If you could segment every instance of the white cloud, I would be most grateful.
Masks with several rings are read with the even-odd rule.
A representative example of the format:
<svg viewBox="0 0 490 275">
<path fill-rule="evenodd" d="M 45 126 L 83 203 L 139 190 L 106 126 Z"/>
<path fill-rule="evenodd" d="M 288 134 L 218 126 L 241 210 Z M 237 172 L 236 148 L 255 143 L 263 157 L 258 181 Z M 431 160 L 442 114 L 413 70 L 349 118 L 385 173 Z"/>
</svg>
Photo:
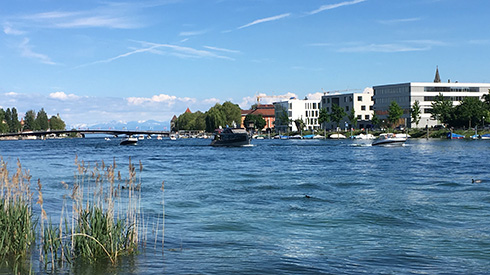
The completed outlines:
<svg viewBox="0 0 490 275">
<path fill-rule="evenodd" d="M 321 98 L 324 94 L 320 92 L 315 92 L 317 93 L 309 93 L 306 97 L 311 100 L 320 100 Z"/>
<path fill-rule="evenodd" d="M 311 15 L 319 13 L 326 10 L 329 10 L 337 8 L 344 6 L 357 4 L 363 2 L 367 0 L 354 0 L 352 1 L 347 1 L 335 4 L 332 4 L 324 5 L 317 9 L 309 13 Z"/>
<path fill-rule="evenodd" d="M 168 106 L 172 106 L 177 102 L 196 103 L 196 99 L 187 97 L 182 97 L 182 98 L 170 95 L 164 94 L 160 94 L 158 95 L 154 95 L 151 97 L 130 97 L 125 100 L 131 105 L 138 105 L 159 104 L 164 104 Z"/>
<path fill-rule="evenodd" d="M 432 48 L 429 46 L 416 46 L 400 44 L 371 44 L 367 45 L 364 45 L 348 47 L 344 47 L 338 50 L 338 52 L 351 53 L 374 52 L 391 53 L 400 52 L 423 51 L 429 50 Z"/>
<path fill-rule="evenodd" d="M 23 31 L 21 31 L 13 28 L 10 23 L 5 23 L 3 27 L 4 33 L 8 35 L 23 35 L 26 33 Z"/>
<path fill-rule="evenodd" d="M 417 17 L 415 18 L 406 18 L 396 19 L 384 20 L 380 20 L 378 21 L 379 23 L 388 25 L 401 23 L 412 22 L 419 21 L 422 19 Z"/>
<path fill-rule="evenodd" d="M 297 98 L 297 96 L 295 93 L 287 92 L 287 93 L 280 95 L 269 95 L 265 93 L 259 93 L 252 97 L 246 97 L 242 98 L 242 100 L 239 104 L 239 106 L 243 109 L 250 109 L 251 106 L 258 103 L 263 104 L 271 104 L 275 102 L 283 101 L 293 97 Z M 256 100 L 259 99 L 258 101 Z"/>
<path fill-rule="evenodd" d="M 204 30 L 200 30 L 202 31 L 187 31 L 179 33 L 179 36 L 193 36 L 202 35 L 206 33 L 208 31 Z"/>
<path fill-rule="evenodd" d="M 284 14 L 283 14 L 266 18 L 256 20 L 252 22 L 247 24 L 240 27 L 238 27 L 238 29 L 242 29 L 245 28 L 258 24 L 266 22 L 274 21 L 287 17 L 291 15 L 290 13 L 286 13 Z"/>
<path fill-rule="evenodd" d="M 56 65 L 56 63 L 51 60 L 48 56 L 43 54 L 37 53 L 33 51 L 31 45 L 28 43 L 30 42 L 28 38 L 24 38 L 23 42 L 19 45 L 19 48 L 23 57 L 25 57 L 38 60 L 42 63 L 50 65 Z"/>
<path fill-rule="evenodd" d="M 209 46 L 202 46 L 205 48 L 211 50 L 219 51 L 229 53 L 241 53 L 239 52 L 241 51 L 228 49 L 215 47 Z"/>
<path fill-rule="evenodd" d="M 53 92 L 55 93 L 50 93 L 49 96 L 50 98 L 64 101 L 65 100 L 78 100 L 80 97 L 74 94 L 67 94 L 63 92 Z"/>
</svg>

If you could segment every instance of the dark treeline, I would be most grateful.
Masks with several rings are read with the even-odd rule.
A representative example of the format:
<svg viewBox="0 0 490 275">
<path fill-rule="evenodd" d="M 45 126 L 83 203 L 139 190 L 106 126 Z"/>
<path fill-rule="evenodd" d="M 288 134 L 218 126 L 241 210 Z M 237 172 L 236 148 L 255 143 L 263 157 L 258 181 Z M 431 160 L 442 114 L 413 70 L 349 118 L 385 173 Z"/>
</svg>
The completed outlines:
<svg viewBox="0 0 490 275">
<path fill-rule="evenodd" d="M 204 130 L 208 132 L 214 132 L 214 130 L 220 127 L 224 127 L 227 125 L 232 126 L 234 122 L 238 127 L 241 123 L 241 110 L 239 106 L 228 101 L 222 104 L 222 105 L 218 103 L 214 106 L 210 108 L 207 112 L 203 113 L 199 111 L 192 113 L 187 112 L 182 114 L 178 117 L 176 122 L 171 131 L 188 130 Z"/>
<path fill-rule="evenodd" d="M 0 133 L 16 133 L 22 131 L 28 131 L 55 130 L 64 130 L 66 126 L 64 121 L 60 118 L 59 114 L 48 119 L 48 115 L 43 108 L 39 111 L 37 113 L 33 110 L 27 111 L 23 120 L 23 124 L 19 118 L 18 113 L 15 107 L 11 109 L 9 107 L 5 110 L 0 107 Z"/>
</svg>

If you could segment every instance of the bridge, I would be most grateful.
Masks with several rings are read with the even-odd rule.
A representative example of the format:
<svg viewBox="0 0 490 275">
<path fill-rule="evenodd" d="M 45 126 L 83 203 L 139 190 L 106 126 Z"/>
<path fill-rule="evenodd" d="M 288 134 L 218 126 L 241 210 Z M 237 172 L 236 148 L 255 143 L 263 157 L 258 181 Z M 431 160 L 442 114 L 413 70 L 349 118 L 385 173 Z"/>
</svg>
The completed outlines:
<svg viewBox="0 0 490 275">
<path fill-rule="evenodd" d="M 55 136 L 60 136 L 64 134 L 75 134 L 80 135 L 84 138 L 86 134 L 104 134 L 116 136 L 124 135 L 128 136 L 135 135 L 148 135 L 146 136 L 154 135 L 169 136 L 170 132 L 168 131 L 155 131 L 133 130 L 118 130 L 82 129 L 64 130 L 42 131 L 29 131 L 14 133 L 4 133 L 0 134 L 0 139 L 4 138 L 13 137 L 19 137 L 34 136 L 38 137 Z"/>
</svg>

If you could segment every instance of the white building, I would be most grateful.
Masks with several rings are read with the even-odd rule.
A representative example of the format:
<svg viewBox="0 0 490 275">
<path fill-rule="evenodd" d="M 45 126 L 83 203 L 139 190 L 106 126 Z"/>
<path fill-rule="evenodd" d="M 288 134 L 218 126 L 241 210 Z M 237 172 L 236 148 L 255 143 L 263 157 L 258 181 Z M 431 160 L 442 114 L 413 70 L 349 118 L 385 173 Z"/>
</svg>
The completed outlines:
<svg viewBox="0 0 490 275">
<path fill-rule="evenodd" d="M 339 126 L 341 128 L 370 128 L 373 111 L 373 91 L 369 89 L 361 93 L 331 94 L 325 93 L 321 100 L 320 108 L 325 108 L 330 115 L 334 104 L 344 109 L 346 116 L 340 121 Z M 356 127 L 353 126 L 348 118 L 351 113 L 354 109 L 354 114 L 357 119 Z M 336 122 L 332 121 L 325 123 L 325 129 L 334 129 L 338 126 Z"/>
<path fill-rule="evenodd" d="M 381 121 L 386 120 L 390 104 L 393 100 L 404 110 L 399 124 L 412 128 L 416 127 L 415 122 L 412 122 L 410 111 L 415 101 L 419 101 L 421 113 L 421 118 L 418 127 L 433 126 L 441 123 L 431 118 L 431 104 L 440 93 L 447 99 L 453 101 L 453 105 L 459 105 L 462 100 L 466 97 L 476 97 L 481 100 L 483 95 L 489 93 L 490 87 L 490 83 L 452 83 L 448 81 L 448 83 L 441 83 L 437 69 L 434 82 L 414 82 L 386 85 L 374 86 L 374 109 L 376 114 Z"/>
<path fill-rule="evenodd" d="M 298 131 L 303 129 L 297 129 L 296 125 L 295 120 L 299 119 L 303 121 L 305 126 L 305 130 L 314 130 L 319 129 L 319 125 L 318 121 L 320 100 L 310 100 L 306 99 L 302 100 L 296 98 L 292 98 L 285 101 L 277 102 L 273 103 L 275 111 L 275 126 L 276 132 L 281 132 L 283 133 L 293 131 Z"/>
</svg>

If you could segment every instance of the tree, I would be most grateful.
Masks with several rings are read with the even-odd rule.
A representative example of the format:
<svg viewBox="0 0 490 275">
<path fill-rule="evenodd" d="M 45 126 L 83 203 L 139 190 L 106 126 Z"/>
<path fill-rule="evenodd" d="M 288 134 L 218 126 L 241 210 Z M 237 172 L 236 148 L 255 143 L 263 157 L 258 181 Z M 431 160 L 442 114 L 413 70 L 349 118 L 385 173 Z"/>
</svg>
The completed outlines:
<svg viewBox="0 0 490 275">
<path fill-rule="evenodd" d="M 411 117 L 413 122 L 415 122 L 417 129 L 421 118 L 421 112 L 419 102 L 417 99 L 412 106 L 411 111 Z"/>
<path fill-rule="evenodd" d="M 445 99 L 443 95 L 440 93 L 439 94 L 432 103 L 431 106 L 432 107 L 431 118 L 435 119 L 439 121 L 443 124 L 446 124 L 450 122 L 452 118 L 453 110 L 453 104 L 451 100 L 447 99 Z"/>
<path fill-rule="evenodd" d="M 485 105 L 479 98 L 475 97 L 465 97 L 460 105 L 456 106 L 454 112 L 455 116 L 454 117 L 464 123 L 467 122 L 468 128 L 478 124 L 487 113 Z M 459 124 L 456 120 L 453 124 Z"/>
<path fill-rule="evenodd" d="M 35 122 L 37 129 L 35 130 L 48 130 L 49 128 L 49 124 L 48 117 L 46 113 L 43 108 L 38 112 Z"/>
<path fill-rule="evenodd" d="M 295 121 L 294 119 L 295 126 L 296 124 L 297 131 L 302 131 L 304 129 L 305 125 L 304 121 L 301 119 L 296 119 Z"/>
<path fill-rule="evenodd" d="M 30 110 L 26 112 L 24 119 L 24 129 L 22 130 L 30 130 L 32 131 L 36 129 L 35 125 L 36 115 L 35 111 L 34 110 Z"/>
<path fill-rule="evenodd" d="M 58 116 L 52 116 L 49 121 L 49 128 L 52 130 L 65 130 L 66 126 L 65 122 L 61 119 L 59 114 L 56 115 Z"/>
<path fill-rule="evenodd" d="M 244 122 L 245 127 L 251 123 L 253 123 L 255 130 L 256 128 L 259 132 L 260 131 L 265 127 L 266 123 L 265 119 L 260 115 L 249 114 L 245 117 Z"/>
<path fill-rule="evenodd" d="M 319 114 L 318 121 L 322 128 L 325 129 L 325 123 L 329 122 L 330 121 L 330 117 L 326 109 L 327 108 L 321 108 L 319 112 Z"/>
<path fill-rule="evenodd" d="M 395 125 L 399 120 L 403 114 L 403 110 L 402 109 L 396 102 L 397 101 L 392 101 L 388 109 L 388 115 L 387 119 L 393 128 Z"/>
<path fill-rule="evenodd" d="M 3 133 L 7 133 L 9 130 L 8 126 L 5 119 L 6 117 L 6 113 L 1 107 L 0 109 L 0 132 Z"/>
<path fill-rule="evenodd" d="M 332 111 L 330 115 L 330 117 L 332 121 L 336 122 L 337 128 L 339 127 L 340 122 L 346 115 L 344 109 L 336 104 L 332 104 Z"/>
<path fill-rule="evenodd" d="M 226 120 L 224 115 L 221 110 L 221 105 L 218 103 L 216 103 L 215 106 L 211 107 L 206 113 L 206 120 L 205 118 L 206 126 L 206 131 L 209 132 L 214 132 L 214 130 L 221 126 L 222 127 L 226 125 Z"/>
<path fill-rule="evenodd" d="M 371 122 L 373 126 L 378 126 L 380 123 L 379 117 L 377 116 L 375 112 L 374 111 L 371 119 Z"/>
<path fill-rule="evenodd" d="M 5 122 L 7 126 L 7 132 L 12 132 L 12 127 L 13 129 L 12 122 L 12 113 L 10 109 L 11 108 L 7 108 L 5 112 Z"/>
<path fill-rule="evenodd" d="M 224 116 L 225 121 L 225 125 L 227 125 L 232 126 L 235 122 L 238 126 L 241 122 L 241 108 L 236 104 L 231 103 L 230 101 L 227 101 L 223 103 L 223 104 L 220 108 L 220 109 Z"/>
<path fill-rule="evenodd" d="M 206 128 L 206 120 L 205 122 L 206 115 L 200 111 L 198 111 L 194 113 L 195 117 L 194 126 L 194 130 L 205 130 Z"/>
<path fill-rule="evenodd" d="M 11 132 L 19 132 L 21 129 L 21 124 L 19 120 L 17 111 L 15 107 L 13 108 L 12 109 L 12 114 L 11 121 L 12 125 L 10 131 Z"/>
<path fill-rule="evenodd" d="M 353 128 L 357 128 L 357 117 L 355 113 L 355 110 L 353 109 L 351 109 L 351 111 L 348 116 L 349 121 L 352 127 Z"/>
</svg>

